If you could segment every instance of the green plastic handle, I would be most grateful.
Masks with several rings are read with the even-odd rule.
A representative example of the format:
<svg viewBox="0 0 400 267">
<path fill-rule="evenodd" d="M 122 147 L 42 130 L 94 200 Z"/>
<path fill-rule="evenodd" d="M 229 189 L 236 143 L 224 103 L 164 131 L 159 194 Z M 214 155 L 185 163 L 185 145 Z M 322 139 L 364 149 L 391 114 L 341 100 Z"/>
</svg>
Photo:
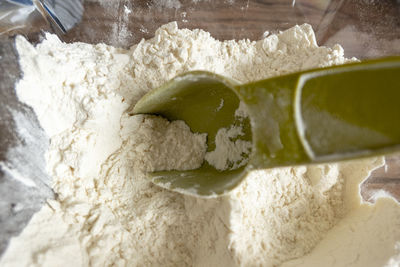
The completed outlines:
<svg viewBox="0 0 400 267">
<path fill-rule="evenodd" d="M 149 177 L 154 183 L 175 191 L 207 197 L 223 194 L 235 188 L 245 177 L 248 172 L 255 169 L 333 161 L 388 153 L 400 150 L 400 57 L 388 58 L 306 71 L 242 85 L 224 77 L 212 73 L 200 71 L 187 73 L 175 78 L 163 86 L 148 93 L 134 107 L 132 114 L 150 114 L 159 115 L 171 120 L 183 120 L 190 126 L 193 132 L 206 132 L 208 136 L 207 144 L 209 152 L 215 149 L 215 135 L 219 129 L 235 124 L 243 126 L 245 134 L 241 139 L 252 141 L 253 145 L 251 154 L 247 165 L 234 170 L 219 171 L 205 162 L 199 169 L 188 171 L 166 171 L 150 173 Z M 234 115 L 240 101 L 245 104 L 250 120 L 238 120 Z"/>
</svg>

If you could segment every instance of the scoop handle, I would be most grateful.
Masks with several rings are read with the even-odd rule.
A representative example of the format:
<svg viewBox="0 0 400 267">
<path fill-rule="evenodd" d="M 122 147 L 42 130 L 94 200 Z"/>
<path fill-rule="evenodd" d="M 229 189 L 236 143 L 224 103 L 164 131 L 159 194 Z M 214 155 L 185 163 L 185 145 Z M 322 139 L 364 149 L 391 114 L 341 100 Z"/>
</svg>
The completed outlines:
<svg viewBox="0 0 400 267">
<path fill-rule="evenodd" d="M 400 56 L 376 60 L 373 60 L 321 69 L 316 69 L 247 84 L 234 87 L 237 93 L 246 105 L 251 119 L 253 139 L 253 152 L 249 164 L 253 168 L 264 168 L 318 162 L 322 162 L 382 154 L 400 150 Z"/>
</svg>

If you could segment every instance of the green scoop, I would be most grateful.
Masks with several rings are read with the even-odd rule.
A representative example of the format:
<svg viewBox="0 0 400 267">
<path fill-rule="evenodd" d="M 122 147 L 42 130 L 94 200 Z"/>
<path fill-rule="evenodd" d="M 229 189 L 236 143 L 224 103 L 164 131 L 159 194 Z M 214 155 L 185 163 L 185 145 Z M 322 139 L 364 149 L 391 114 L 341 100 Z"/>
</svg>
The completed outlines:
<svg viewBox="0 0 400 267">
<path fill-rule="evenodd" d="M 252 142 L 252 148 L 249 155 L 243 155 L 249 161 L 245 165 L 235 169 L 217 170 L 205 161 L 200 168 L 187 171 L 160 171 L 149 173 L 148 177 L 154 183 L 165 188 L 183 193 L 207 197 L 224 194 L 239 185 L 250 170 L 334 161 L 388 153 L 400 150 L 400 57 L 387 58 L 305 71 L 246 84 L 240 84 L 230 79 L 209 72 L 197 71 L 186 73 L 149 92 L 133 108 L 132 114 L 149 114 L 158 115 L 170 120 L 183 120 L 194 132 L 207 133 L 208 152 L 215 150 L 215 136 L 219 129 L 234 125 L 242 127 L 243 131 L 242 135 L 236 138 Z M 234 116 L 240 102 L 244 104 L 248 117 Z"/>
</svg>

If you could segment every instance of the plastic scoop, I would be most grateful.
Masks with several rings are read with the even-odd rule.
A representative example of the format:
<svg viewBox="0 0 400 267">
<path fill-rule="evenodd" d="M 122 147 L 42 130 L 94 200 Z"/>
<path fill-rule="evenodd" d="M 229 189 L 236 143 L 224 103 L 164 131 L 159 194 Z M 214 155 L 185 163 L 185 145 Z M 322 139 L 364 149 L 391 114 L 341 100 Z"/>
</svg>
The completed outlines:
<svg viewBox="0 0 400 267">
<path fill-rule="evenodd" d="M 200 71 L 191 72 L 178 76 L 164 85 L 146 94 L 133 108 L 132 114 L 149 114 L 158 115 L 170 120 L 183 120 L 188 124 L 193 132 L 207 133 L 208 152 L 215 150 L 215 136 L 219 129 L 228 128 L 234 125 L 242 127 L 244 133 L 238 138 L 252 142 L 252 149 L 247 159 L 247 164 L 236 169 L 218 170 L 206 162 L 198 169 L 186 171 L 159 171 L 147 174 L 153 183 L 168 189 L 198 196 L 210 197 L 228 192 L 237 186 L 250 170 L 295 165 L 326 162 L 389 153 L 400 149 L 400 57 L 388 58 L 306 71 L 241 85 L 229 79 L 212 73 Z M 249 117 L 244 119 L 234 115 L 242 101 Z"/>
</svg>

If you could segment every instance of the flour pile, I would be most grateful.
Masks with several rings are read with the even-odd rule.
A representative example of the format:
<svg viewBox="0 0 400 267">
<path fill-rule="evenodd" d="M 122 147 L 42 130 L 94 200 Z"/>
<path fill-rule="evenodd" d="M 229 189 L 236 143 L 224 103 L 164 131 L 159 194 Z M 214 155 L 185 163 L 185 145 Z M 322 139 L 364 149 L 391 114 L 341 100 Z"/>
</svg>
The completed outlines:
<svg viewBox="0 0 400 267">
<path fill-rule="evenodd" d="M 390 197 L 380 197 L 374 206 L 362 203 L 359 194 L 359 184 L 368 176 L 370 171 L 384 164 L 382 159 L 369 159 L 345 163 L 255 171 L 236 189 L 228 195 L 213 199 L 201 199 L 164 190 L 148 182 L 144 177 L 145 171 L 176 168 L 181 169 L 198 168 L 205 158 L 204 135 L 191 133 L 189 128 L 182 122 L 170 122 L 150 116 L 128 116 L 128 110 L 144 94 L 179 74 L 192 70 L 208 70 L 234 79 L 243 83 L 310 68 L 328 66 L 348 62 L 340 46 L 318 47 L 311 26 L 304 24 L 256 42 L 245 40 L 220 42 L 201 30 L 178 29 L 176 23 L 170 23 L 157 30 L 154 38 L 142 41 L 127 51 L 102 44 L 92 45 L 81 43 L 66 44 L 59 41 L 56 36 L 48 34 L 42 43 L 34 47 L 21 37 L 16 40 L 23 76 L 16 88 L 19 99 L 33 107 L 43 128 L 52 140 L 46 156 L 47 168 L 53 179 L 53 189 L 58 195 L 57 200 L 50 200 L 32 219 L 20 236 L 12 239 L 0 262 L 1 266 L 266 266 L 379 266 L 396 262 L 400 237 L 400 206 Z"/>
</svg>

